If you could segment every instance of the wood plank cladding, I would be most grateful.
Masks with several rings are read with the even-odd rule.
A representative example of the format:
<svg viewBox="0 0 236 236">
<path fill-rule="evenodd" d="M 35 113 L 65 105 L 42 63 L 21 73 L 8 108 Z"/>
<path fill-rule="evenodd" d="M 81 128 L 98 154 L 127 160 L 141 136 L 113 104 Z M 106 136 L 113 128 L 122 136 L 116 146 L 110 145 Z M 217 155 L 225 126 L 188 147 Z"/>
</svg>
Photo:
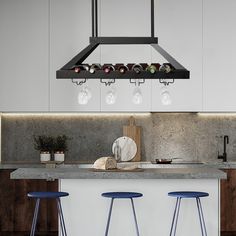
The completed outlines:
<svg viewBox="0 0 236 236">
<path fill-rule="evenodd" d="M 236 170 L 230 169 L 228 170 L 224 170 L 227 174 L 227 180 L 221 180 L 221 197 L 220 201 L 221 207 L 221 231 L 223 232 L 227 232 L 225 235 L 230 235 L 229 233 L 231 232 L 231 235 L 236 235 L 235 233 L 236 231 Z"/>
<path fill-rule="evenodd" d="M 27 198 L 27 193 L 31 191 L 58 191 L 58 181 L 34 180 L 10 180 L 10 173 L 14 170 L 1 170 L 0 173 L 0 232 L 29 232 L 31 227 L 33 216 L 35 204 L 35 199 Z M 37 226 L 37 231 L 42 232 L 54 232 L 58 231 L 58 222 L 57 213 L 56 202 L 50 199 L 45 200 L 41 200 L 41 201 Z"/>
</svg>

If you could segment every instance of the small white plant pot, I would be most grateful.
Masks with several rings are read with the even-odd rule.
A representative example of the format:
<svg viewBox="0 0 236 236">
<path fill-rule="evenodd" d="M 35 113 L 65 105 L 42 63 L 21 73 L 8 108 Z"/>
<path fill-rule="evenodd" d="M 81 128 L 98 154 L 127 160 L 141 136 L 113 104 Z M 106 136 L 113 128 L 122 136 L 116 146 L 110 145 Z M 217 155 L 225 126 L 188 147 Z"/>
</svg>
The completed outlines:
<svg viewBox="0 0 236 236">
<path fill-rule="evenodd" d="M 65 154 L 63 153 L 54 153 L 54 160 L 58 162 L 64 162 L 65 158 Z"/>
<path fill-rule="evenodd" d="M 40 161 L 42 162 L 46 162 L 50 161 L 51 157 L 51 154 L 48 152 L 43 152 L 41 153 L 40 154 Z"/>
</svg>

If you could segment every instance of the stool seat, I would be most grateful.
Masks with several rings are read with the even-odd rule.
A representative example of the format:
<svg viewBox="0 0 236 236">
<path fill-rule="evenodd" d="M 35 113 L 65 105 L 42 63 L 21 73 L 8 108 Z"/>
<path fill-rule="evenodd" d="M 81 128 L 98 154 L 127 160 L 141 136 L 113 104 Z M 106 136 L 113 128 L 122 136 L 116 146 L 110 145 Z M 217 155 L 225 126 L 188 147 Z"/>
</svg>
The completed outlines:
<svg viewBox="0 0 236 236">
<path fill-rule="evenodd" d="M 34 198 L 55 198 L 64 197 L 69 195 L 69 193 L 65 192 L 30 192 L 26 195 L 29 197 Z"/>
<path fill-rule="evenodd" d="M 104 192 L 106 193 L 102 193 L 103 198 L 104 197 L 116 199 L 114 198 L 125 198 L 123 199 L 130 198 L 135 198 L 142 197 L 143 195 L 143 194 L 135 192 Z"/>
<path fill-rule="evenodd" d="M 176 192 L 170 192 L 169 191 L 168 196 L 182 198 L 195 198 L 206 197 L 210 195 L 206 192 L 202 192 L 190 191 L 180 191 Z"/>
</svg>

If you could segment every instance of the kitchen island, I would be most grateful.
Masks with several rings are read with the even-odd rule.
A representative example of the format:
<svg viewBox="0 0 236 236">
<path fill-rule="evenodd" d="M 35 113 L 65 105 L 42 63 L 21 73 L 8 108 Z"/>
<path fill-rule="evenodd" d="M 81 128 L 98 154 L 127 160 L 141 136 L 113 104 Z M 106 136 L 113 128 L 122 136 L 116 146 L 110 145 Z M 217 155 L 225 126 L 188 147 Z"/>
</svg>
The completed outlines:
<svg viewBox="0 0 236 236">
<path fill-rule="evenodd" d="M 84 235 L 89 236 L 100 235 L 104 235 L 105 228 L 110 202 L 108 199 L 101 197 L 101 193 L 111 191 L 135 191 L 143 193 L 143 198 L 135 199 L 135 203 L 140 231 L 140 235 L 147 236 L 160 235 L 164 236 L 169 234 L 175 203 L 175 199 L 167 196 L 167 192 L 184 190 L 205 191 L 209 193 L 209 197 L 202 199 L 203 208 L 208 234 L 210 236 L 215 236 L 220 235 L 219 210 L 219 179 L 226 179 L 226 174 L 215 168 L 200 167 L 194 168 L 148 168 L 138 172 L 96 172 L 88 168 L 77 168 L 73 167 L 67 168 L 63 167 L 54 169 L 38 168 L 21 168 L 15 171 L 11 174 L 11 178 L 16 179 L 49 179 L 47 180 L 59 179 L 60 190 L 71 193 L 69 197 L 62 200 L 68 233 L 71 236 Z M 135 235 L 135 228 L 132 216 L 131 206 L 129 201 L 121 200 L 116 200 L 114 204 L 110 230 L 110 236 L 128 236 Z M 183 236 L 197 236 L 201 234 L 196 204 L 195 200 L 189 199 L 184 199 L 181 206 L 177 234 Z"/>
</svg>

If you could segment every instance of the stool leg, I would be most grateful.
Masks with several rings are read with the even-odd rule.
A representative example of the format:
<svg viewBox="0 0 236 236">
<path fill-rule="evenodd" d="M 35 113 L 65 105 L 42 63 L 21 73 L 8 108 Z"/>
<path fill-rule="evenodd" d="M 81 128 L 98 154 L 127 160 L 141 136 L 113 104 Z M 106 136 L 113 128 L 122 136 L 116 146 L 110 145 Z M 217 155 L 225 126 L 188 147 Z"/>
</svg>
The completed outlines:
<svg viewBox="0 0 236 236">
<path fill-rule="evenodd" d="M 57 200 L 58 213 L 59 215 L 61 228 L 62 236 L 67 236 L 67 234 L 65 224 L 63 213 L 62 209 L 61 204 L 60 198 L 55 199 Z"/>
<path fill-rule="evenodd" d="M 135 210 L 133 199 L 132 197 L 131 200 L 131 201 L 133 213 L 135 222 L 137 236 L 141 235 L 139 233 L 138 225 L 137 220 L 137 219 L 136 215 Z"/>
<path fill-rule="evenodd" d="M 179 214 L 181 200 L 182 199 L 178 197 L 176 201 L 176 203 L 173 217 L 172 222 L 170 233 L 170 236 L 174 235 L 175 236 L 176 234 L 177 225 Z"/>
<path fill-rule="evenodd" d="M 37 198 L 35 207 L 33 219 L 32 223 L 30 236 L 34 236 L 35 234 L 36 225 L 38 216 L 39 207 L 40 203 L 40 199 L 38 198 Z"/>
<path fill-rule="evenodd" d="M 202 236 L 207 236 L 206 225 L 205 227 L 205 222 L 203 214 L 202 206 L 201 203 L 200 198 L 196 198 L 197 205 L 199 216 L 200 224 L 201 228 Z"/>
<path fill-rule="evenodd" d="M 112 197 L 111 202 L 109 212 L 107 223 L 106 227 L 105 236 L 108 236 L 108 232 L 110 223 L 111 215 L 113 206 L 113 202 L 114 200 Z"/>
<path fill-rule="evenodd" d="M 199 198 L 200 213 L 201 211 L 203 225 L 205 234 L 205 236 L 207 236 L 207 234 L 205 222 L 203 212 L 201 202 Z"/>
</svg>

